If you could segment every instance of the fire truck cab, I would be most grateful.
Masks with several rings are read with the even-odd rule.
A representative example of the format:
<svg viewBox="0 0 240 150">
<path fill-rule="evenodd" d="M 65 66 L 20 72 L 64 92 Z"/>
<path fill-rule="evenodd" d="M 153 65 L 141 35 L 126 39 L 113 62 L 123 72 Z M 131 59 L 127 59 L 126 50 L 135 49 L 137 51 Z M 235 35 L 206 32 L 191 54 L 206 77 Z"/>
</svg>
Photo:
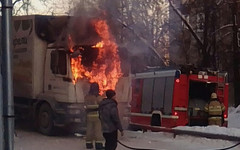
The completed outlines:
<svg viewBox="0 0 240 150">
<path fill-rule="evenodd" d="M 199 71 L 196 75 L 191 72 L 184 74 L 179 70 L 159 70 L 161 71 L 156 71 L 141 73 L 137 73 L 133 75 L 132 80 L 132 99 L 130 103 L 131 109 L 130 126 L 138 127 L 142 128 L 152 126 L 172 127 L 190 125 L 190 126 L 197 125 L 207 125 L 207 114 L 204 110 L 204 106 L 209 102 L 211 93 L 216 92 L 218 97 L 220 101 L 224 103 L 226 109 L 223 116 L 226 124 L 227 119 L 228 97 L 228 93 L 227 72 L 214 72 L 210 73 L 205 71 Z"/>
</svg>

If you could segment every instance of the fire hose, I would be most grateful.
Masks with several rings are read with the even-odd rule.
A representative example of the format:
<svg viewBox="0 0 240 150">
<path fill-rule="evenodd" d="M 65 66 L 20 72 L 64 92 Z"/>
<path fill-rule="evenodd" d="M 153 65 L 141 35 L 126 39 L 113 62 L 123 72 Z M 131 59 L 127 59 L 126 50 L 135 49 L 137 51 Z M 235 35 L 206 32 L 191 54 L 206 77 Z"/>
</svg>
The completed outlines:
<svg viewBox="0 0 240 150">
<path fill-rule="evenodd" d="M 157 149 L 143 148 L 137 148 L 128 146 L 124 144 L 118 140 L 118 143 L 125 147 L 129 149 L 136 150 L 157 150 Z"/>
<path fill-rule="evenodd" d="M 118 140 L 118 143 L 126 148 L 134 150 L 156 150 L 158 149 L 146 148 L 137 148 L 128 146 L 124 144 Z M 211 149 L 214 150 L 228 150 L 233 148 L 239 145 L 240 145 L 240 142 L 237 143 L 231 146 L 223 148 L 217 149 Z"/>
</svg>

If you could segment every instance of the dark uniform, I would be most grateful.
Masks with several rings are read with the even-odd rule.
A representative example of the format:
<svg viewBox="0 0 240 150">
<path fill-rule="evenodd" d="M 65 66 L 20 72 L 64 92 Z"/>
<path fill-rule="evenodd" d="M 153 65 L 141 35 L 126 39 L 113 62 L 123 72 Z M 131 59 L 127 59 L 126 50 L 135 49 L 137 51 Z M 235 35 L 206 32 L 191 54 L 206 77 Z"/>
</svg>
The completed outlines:
<svg viewBox="0 0 240 150">
<path fill-rule="evenodd" d="M 100 103 L 99 106 L 100 120 L 101 120 L 103 136 L 104 136 L 106 142 L 105 143 L 105 150 L 115 150 L 117 146 L 118 129 L 121 133 L 122 136 L 123 134 L 123 129 L 120 120 L 118 112 L 117 103 L 115 99 L 114 101 L 115 91 L 111 90 L 107 90 L 106 93 L 107 98 L 103 99 Z"/>
<path fill-rule="evenodd" d="M 217 97 L 216 93 L 212 93 L 211 97 L 211 101 L 207 104 L 206 104 L 204 109 L 205 109 L 206 112 L 208 112 L 208 124 L 211 125 L 216 125 L 221 126 L 223 122 L 222 116 L 225 109 L 225 108 L 224 104 L 220 102 L 217 98 Z"/>
</svg>

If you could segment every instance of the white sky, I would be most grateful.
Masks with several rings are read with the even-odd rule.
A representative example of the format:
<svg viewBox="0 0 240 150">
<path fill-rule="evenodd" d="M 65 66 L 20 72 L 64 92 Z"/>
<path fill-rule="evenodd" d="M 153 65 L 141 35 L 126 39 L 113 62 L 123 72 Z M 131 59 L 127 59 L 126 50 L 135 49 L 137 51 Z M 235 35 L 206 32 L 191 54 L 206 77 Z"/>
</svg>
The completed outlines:
<svg viewBox="0 0 240 150">
<path fill-rule="evenodd" d="M 30 0 L 32 7 L 29 7 L 29 14 L 49 15 L 67 15 L 69 12 L 69 10 L 72 6 L 72 4 L 68 4 L 74 2 L 74 0 L 47 0 L 47 4 L 46 2 L 45 4 L 39 0 Z M 15 9 L 19 8 L 22 4 L 23 3 L 19 2 L 15 5 Z M 18 13 L 18 15 L 22 15 L 22 13 Z"/>
</svg>

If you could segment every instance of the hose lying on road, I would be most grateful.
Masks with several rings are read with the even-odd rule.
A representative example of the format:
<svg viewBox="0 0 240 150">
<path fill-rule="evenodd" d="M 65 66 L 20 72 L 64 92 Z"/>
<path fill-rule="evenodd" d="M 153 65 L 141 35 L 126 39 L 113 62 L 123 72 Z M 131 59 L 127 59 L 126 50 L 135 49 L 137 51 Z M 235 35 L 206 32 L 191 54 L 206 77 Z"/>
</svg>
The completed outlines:
<svg viewBox="0 0 240 150">
<path fill-rule="evenodd" d="M 118 143 L 125 147 L 129 149 L 136 150 L 157 150 L 157 149 L 143 148 L 137 148 L 128 146 L 122 143 L 118 140 Z"/>
<path fill-rule="evenodd" d="M 214 149 L 217 150 L 226 150 L 231 149 L 239 145 L 240 145 L 240 142 L 236 144 L 226 148 L 218 149 Z"/>
<path fill-rule="evenodd" d="M 144 148 L 137 148 L 128 146 L 124 144 L 118 140 L 118 143 L 125 147 L 129 149 L 136 150 L 156 150 L 158 149 Z M 211 149 L 214 150 L 228 150 L 233 148 L 239 145 L 240 145 L 240 142 L 236 144 L 229 147 L 218 149 Z"/>
</svg>

